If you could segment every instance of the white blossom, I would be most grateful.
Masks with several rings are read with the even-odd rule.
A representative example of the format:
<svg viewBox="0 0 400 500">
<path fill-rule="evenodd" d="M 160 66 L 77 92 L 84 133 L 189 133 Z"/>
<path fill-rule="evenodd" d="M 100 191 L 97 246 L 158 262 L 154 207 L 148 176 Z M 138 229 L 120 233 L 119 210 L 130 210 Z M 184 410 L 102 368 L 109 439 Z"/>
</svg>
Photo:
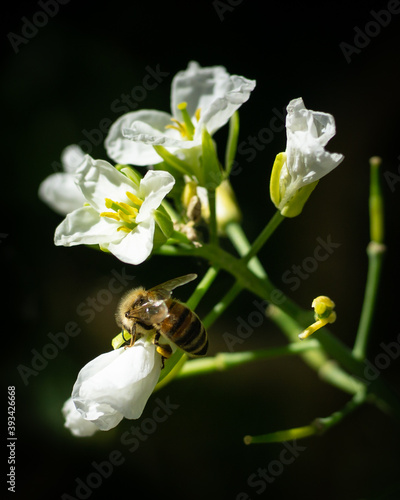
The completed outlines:
<svg viewBox="0 0 400 500">
<path fill-rule="evenodd" d="M 87 204 L 70 213 L 66 217 L 56 229 L 54 241 L 56 245 L 71 246 L 82 244 L 98 244 L 104 249 L 110 252 L 123 262 L 133 264 L 140 264 L 151 254 L 156 224 L 154 216 L 156 210 L 174 185 L 175 180 L 168 172 L 160 171 L 148 171 L 144 177 L 136 184 L 106 161 L 100 160 L 94 160 L 87 154 L 83 163 L 78 170 L 75 176 L 75 180 Z"/>
<path fill-rule="evenodd" d="M 72 392 L 72 401 L 77 411 L 71 410 L 71 403 L 65 402 L 66 426 L 70 428 L 72 433 L 79 436 L 90 435 L 85 433 L 93 433 L 95 429 L 106 431 L 116 426 L 123 418 L 136 419 L 140 417 L 147 402 L 159 378 L 161 367 L 161 355 L 157 353 L 155 345 L 149 339 L 141 338 L 131 347 L 121 348 L 102 354 L 85 365 L 79 373 Z M 77 416 L 76 411 L 81 417 Z"/>
<path fill-rule="evenodd" d="M 64 171 L 51 174 L 40 183 L 38 194 L 40 199 L 50 206 L 53 210 L 61 215 L 65 215 L 82 206 L 85 200 L 81 192 L 75 183 L 75 175 L 78 168 L 82 163 L 84 159 L 84 153 L 78 145 L 70 145 L 62 151 L 61 158 L 62 167 Z"/>
<path fill-rule="evenodd" d="M 173 79 L 171 90 L 171 113 L 146 109 L 127 113 L 118 119 L 110 128 L 105 144 L 109 157 L 122 164 L 147 165 L 160 163 L 162 159 L 154 150 L 153 145 L 162 145 L 172 153 L 193 148 L 201 144 L 201 134 L 204 126 L 211 135 L 227 123 L 233 114 L 249 97 L 251 92 L 255 87 L 255 81 L 236 75 L 230 75 L 223 66 L 201 67 L 197 62 L 191 61 L 186 70 L 177 73 Z M 183 118 L 182 109 L 178 109 L 183 104 L 189 120 L 193 126 L 193 131 L 188 127 Z"/>
</svg>

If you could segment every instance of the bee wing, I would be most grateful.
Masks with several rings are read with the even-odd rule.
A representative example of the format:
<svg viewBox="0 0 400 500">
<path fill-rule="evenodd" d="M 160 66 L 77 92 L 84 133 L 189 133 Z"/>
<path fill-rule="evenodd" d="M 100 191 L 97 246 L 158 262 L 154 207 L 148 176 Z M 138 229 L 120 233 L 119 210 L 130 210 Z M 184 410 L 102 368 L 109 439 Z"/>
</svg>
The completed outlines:
<svg viewBox="0 0 400 500">
<path fill-rule="evenodd" d="M 146 302 L 146 303 L 139 307 L 135 308 L 134 312 L 135 313 L 131 316 L 149 325 L 162 322 L 169 314 L 168 308 L 163 300 L 150 300 Z"/>
<path fill-rule="evenodd" d="M 171 292 L 177 287 L 181 286 L 197 278 L 197 274 L 191 273 L 193 274 L 188 274 L 168 281 L 152 288 L 149 291 L 154 298 L 166 300 L 171 296 Z"/>
</svg>

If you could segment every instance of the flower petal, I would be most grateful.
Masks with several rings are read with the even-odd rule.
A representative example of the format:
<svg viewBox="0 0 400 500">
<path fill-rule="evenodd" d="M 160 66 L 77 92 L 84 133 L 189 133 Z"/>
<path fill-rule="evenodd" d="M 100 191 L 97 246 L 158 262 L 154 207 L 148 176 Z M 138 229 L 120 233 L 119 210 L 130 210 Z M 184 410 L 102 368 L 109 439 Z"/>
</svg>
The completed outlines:
<svg viewBox="0 0 400 500">
<path fill-rule="evenodd" d="M 72 396 L 75 405 L 85 418 L 89 418 L 102 430 L 108 430 L 116 425 L 122 416 L 131 419 L 139 418 L 143 411 L 144 407 L 158 380 L 161 369 L 161 358 L 153 344 L 145 339 L 140 339 L 130 348 L 121 348 L 101 355 L 90 362 L 81 370 L 73 389 Z"/>
<path fill-rule="evenodd" d="M 128 139 L 123 133 L 124 129 L 132 130 L 131 136 L 136 136 L 145 134 L 150 136 L 157 137 L 167 132 L 166 125 L 171 124 L 171 116 L 167 113 L 155 110 L 145 110 L 138 111 L 127 113 L 115 121 L 111 127 L 105 141 L 105 146 L 109 157 L 118 163 L 139 165 L 140 166 L 160 163 L 162 161 L 151 145 L 136 139 L 132 141 L 130 135 Z M 147 124 L 144 130 L 142 124 Z M 139 122 L 139 126 L 136 122 Z"/>
<path fill-rule="evenodd" d="M 77 145 L 74 144 L 67 147 L 62 151 L 61 155 L 61 159 L 63 166 L 65 172 L 73 174 L 76 172 L 78 168 L 84 160 L 85 154 L 81 148 Z"/>
<path fill-rule="evenodd" d="M 76 181 L 86 199 L 96 211 L 100 213 L 108 210 L 105 204 L 105 199 L 109 198 L 115 201 L 129 203 L 126 193 L 128 191 L 137 194 L 137 188 L 131 180 L 106 161 L 102 160 L 95 160 L 86 154 L 85 160 L 76 173 Z"/>
<path fill-rule="evenodd" d="M 94 423 L 83 418 L 82 414 L 77 410 L 73 401 L 70 397 L 64 404 L 62 410 L 65 420 L 64 426 L 69 429 L 74 436 L 81 437 L 88 437 L 93 435 L 93 434 L 100 429 Z"/>
<path fill-rule="evenodd" d="M 286 119 L 287 137 L 287 149 L 286 147 L 287 160 L 286 165 L 291 178 L 291 188 L 298 189 L 302 186 L 309 184 L 318 180 L 327 174 L 337 166 L 344 159 L 343 155 L 336 153 L 330 153 L 325 151 L 324 147 L 327 143 L 336 133 L 334 117 L 329 114 L 306 109 L 302 99 L 298 98 L 291 101 L 287 107 L 288 114 Z"/>
<path fill-rule="evenodd" d="M 38 194 L 40 199 L 50 206 L 53 210 L 61 215 L 65 215 L 84 205 L 85 199 L 80 189 L 76 186 L 73 174 L 58 172 L 50 175 L 40 184 Z"/>
<path fill-rule="evenodd" d="M 152 251 L 155 227 L 155 223 L 154 218 L 150 217 L 140 223 L 137 227 L 125 236 L 118 242 L 114 242 L 107 245 L 106 248 L 120 260 L 128 264 L 137 265 L 143 262 L 148 258 Z"/>
<path fill-rule="evenodd" d="M 201 108 L 202 111 L 210 106 L 216 97 L 223 95 L 223 90 L 230 75 L 223 66 L 201 67 L 196 61 L 190 61 L 186 70 L 178 72 L 173 79 L 171 86 L 171 112 L 174 117 L 181 121 L 181 117 L 177 107 L 181 102 L 186 102 L 189 115 L 193 117 L 197 109 Z"/>
<path fill-rule="evenodd" d="M 241 76 L 231 75 L 225 83 L 218 88 L 218 94 L 210 105 L 206 109 L 202 109 L 199 122 L 196 128 L 195 139 L 201 132 L 203 125 L 211 135 L 227 123 L 236 110 L 249 99 L 251 91 L 254 90 L 256 83 L 254 80 L 249 80 Z"/>
<path fill-rule="evenodd" d="M 116 231 L 120 224 L 116 221 L 111 220 L 104 217 L 100 217 L 96 210 L 89 206 L 85 206 L 67 215 L 65 219 L 60 223 L 55 232 L 54 241 L 55 245 L 60 246 L 73 246 L 81 244 L 104 244 L 111 241 L 118 242 L 120 238 L 123 238 L 123 233 Z"/>
<path fill-rule="evenodd" d="M 148 171 L 143 179 L 141 180 L 139 189 L 141 198 L 145 200 L 141 207 L 136 219 L 137 222 L 141 222 L 151 215 L 151 212 L 159 207 L 163 199 L 172 189 L 175 183 L 174 177 L 169 173 L 165 171 Z"/>
</svg>

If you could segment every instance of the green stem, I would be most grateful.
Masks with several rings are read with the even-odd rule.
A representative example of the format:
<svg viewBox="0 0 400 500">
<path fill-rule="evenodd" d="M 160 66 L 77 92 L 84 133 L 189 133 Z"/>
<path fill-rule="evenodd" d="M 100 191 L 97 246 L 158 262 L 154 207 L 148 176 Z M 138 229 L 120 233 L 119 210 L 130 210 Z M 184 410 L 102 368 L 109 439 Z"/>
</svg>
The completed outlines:
<svg viewBox="0 0 400 500">
<path fill-rule="evenodd" d="M 384 226 L 383 199 L 379 179 L 379 168 L 381 161 L 379 158 L 375 157 L 370 160 L 371 171 L 370 184 L 369 211 L 370 215 L 370 236 L 371 240 L 367 248 L 368 262 L 368 268 L 364 299 L 357 333 L 353 350 L 354 357 L 361 360 L 365 359 L 376 303 L 385 247 L 383 243 Z"/>
<path fill-rule="evenodd" d="M 327 417 L 318 418 L 306 426 L 294 428 L 256 436 L 245 436 L 244 439 L 245 444 L 256 444 L 276 442 L 282 442 L 305 438 L 314 435 L 320 435 L 324 433 L 334 426 L 341 422 L 344 418 L 355 410 L 361 405 L 366 402 L 367 396 L 366 392 L 362 390 L 354 395 L 352 399 L 340 410 L 335 412 Z"/>
<path fill-rule="evenodd" d="M 207 271 L 191 296 L 186 303 L 186 304 L 189 309 L 195 310 L 200 301 L 208 290 L 211 285 L 219 272 L 219 268 L 215 266 L 211 266 Z"/>
<path fill-rule="evenodd" d="M 251 246 L 243 230 L 241 225 L 237 222 L 231 222 L 225 227 L 225 231 L 228 237 L 241 257 L 243 257 L 250 252 Z M 255 255 L 249 262 L 248 266 L 253 272 L 257 276 L 261 278 L 266 278 L 267 274 L 264 269 L 258 258 Z"/>
<path fill-rule="evenodd" d="M 301 357 L 306 364 L 316 371 L 319 377 L 326 382 L 348 393 L 353 394 L 359 391 L 363 388 L 363 384 L 347 373 L 334 361 L 333 361 L 324 353 L 323 346 L 319 339 L 319 335 L 314 338 L 318 343 L 321 349 L 302 353 Z M 270 305 L 266 311 L 267 316 L 279 326 L 290 342 L 306 343 L 310 340 L 300 341 L 298 335 L 302 330 L 302 326 L 277 307 Z M 334 345 L 333 350 L 337 353 L 337 349 Z"/>
<path fill-rule="evenodd" d="M 216 212 L 216 189 L 208 189 L 208 197 L 209 207 L 210 213 L 209 224 L 210 244 L 214 245 L 218 245 L 217 221 Z"/>
<path fill-rule="evenodd" d="M 280 347 L 268 349 L 234 353 L 218 353 L 216 356 L 196 359 L 187 362 L 180 372 L 178 376 L 180 378 L 196 375 L 208 374 L 217 371 L 224 371 L 243 364 L 263 359 L 264 360 L 289 355 L 297 355 L 304 352 L 320 348 L 319 343 L 313 340 L 306 343 L 296 343 L 290 344 Z"/>
<path fill-rule="evenodd" d="M 260 250 L 269 238 L 285 218 L 285 217 L 281 215 L 280 211 L 276 211 L 276 212 L 269 222 L 251 246 L 251 248 L 248 253 L 244 256 L 243 261 L 247 262 L 253 257 L 258 254 Z"/>
<path fill-rule="evenodd" d="M 243 289 L 241 285 L 236 282 L 224 296 L 212 309 L 204 319 L 203 323 L 206 329 L 213 324 L 216 320 L 227 308 L 233 301 L 238 295 L 242 289 Z"/>
<path fill-rule="evenodd" d="M 290 317 L 299 324 L 300 331 L 309 326 L 314 320 L 311 311 L 306 312 L 285 295 L 268 280 L 261 279 L 248 268 L 246 263 L 218 247 L 211 245 L 204 245 L 198 248 L 192 248 L 184 246 L 176 247 L 164 245 L 156 252 L 166 255 L 201 257 L 233 275 L 241 286 L 269 302 L 278 306 L 283 313 Z M 353 375 L 364 380 L 365 364 L 353 357 L 351 350 L 329 332 L 326 327 L 318 332 L 318 339 L 326 352 L 341 364 L 342 368 L 349 371 Z M 369 392 L 374 393 L 378 400 L 376 404 L 380 404 L 381 400 L 386 403 L 386 408 L 390 407 L 395 416 L 400 416 L 400 403 L 397 396 L 388 388 L 382 378 L 379 377 L 369 385 Z"/>
</svg>

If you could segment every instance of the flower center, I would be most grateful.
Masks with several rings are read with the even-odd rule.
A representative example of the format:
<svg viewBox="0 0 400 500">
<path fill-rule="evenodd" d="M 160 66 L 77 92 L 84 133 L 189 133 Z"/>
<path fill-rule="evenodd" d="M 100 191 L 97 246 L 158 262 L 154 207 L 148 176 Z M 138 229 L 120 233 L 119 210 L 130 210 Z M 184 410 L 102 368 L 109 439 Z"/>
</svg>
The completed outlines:
<svg viewBox="0 0 400 500">
<path fill-rule="evenodd" d="M 137 226 L 136 217 L 143 202 L 141 199 L 131 192 L 126 192 L 126 196 L 133 203 L 129 204 L 124 202 L 116 202 L 108 198 L 105 198 L 105 206 L 109 209 L 113 210 L 113 212 L 104 212 L 100 213 L 100 217 L 106 217 L 122 223 L 118 228 L 118 231 L 121 230 L 129 233 Z"/>
<path fill-rule="evenodd" d="M 187 110 L 187 102 L 183 102 L 178 104 L 177 108 L 181 111 L 183 121 L 181 122 L 174 118 L 170 118 L 173 124 L 166 125 L 165 128 L 174 129 L 178 131 L 181 135 L 183 139 L 189 140 L 193 140 L 193 136 L 195 131 L 195 126 L 194 126 Z M 198 108 L 195 113 L 195 117 L 198 122 L 200 118 L 200 108 Z"/>
</svg>

